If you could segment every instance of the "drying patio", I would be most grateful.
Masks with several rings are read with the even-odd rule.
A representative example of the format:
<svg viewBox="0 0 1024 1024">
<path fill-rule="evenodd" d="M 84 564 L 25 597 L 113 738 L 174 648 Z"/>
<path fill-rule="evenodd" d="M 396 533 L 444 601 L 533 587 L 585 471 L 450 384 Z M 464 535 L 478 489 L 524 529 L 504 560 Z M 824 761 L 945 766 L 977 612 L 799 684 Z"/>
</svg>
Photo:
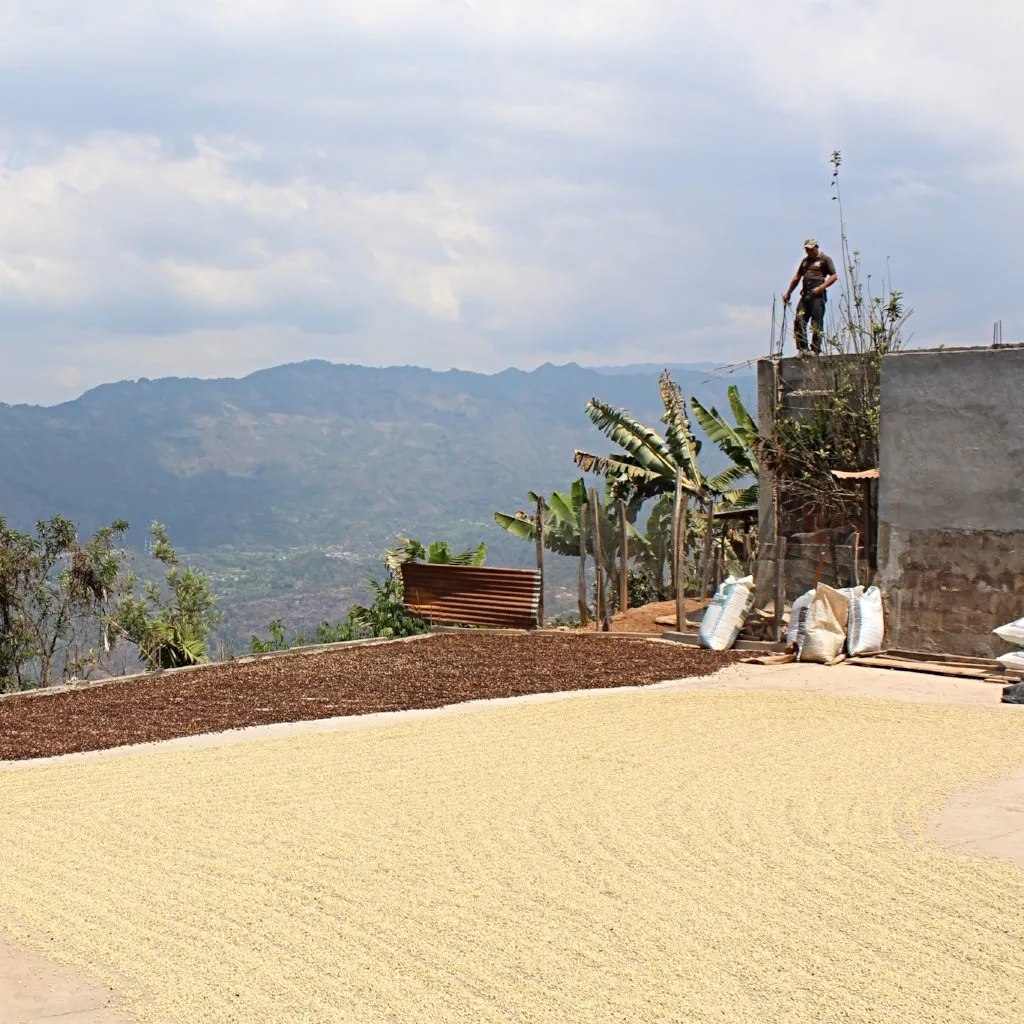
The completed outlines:
<svg viewBox="0 0 1024 1024">
<path fill-rule="evenodd" d="M 1024 1015 L 1024 871 L 1007 861 L 964 856 L 934 842 L 936 815 L 955 793 L 1024 768 L 1024 715 L 999 703 L 995 686 L 857 669 L 733 666 L 710 676 L 654 687 L 482 703 L 418 713 L 299 724 L 294 734 L 253 740 L 245 730 L 227 735 L 237 742 L 118 751 L 0 770 L 1 917 L 20 941 L 113 987 L 126 1015 L 163 1024 L 219 1022 L 603 1022 L 1017 1021 Z M 82 1022 L 126 1019 L 100 1008 Z M 402 645 L 420 658 L 433 640 Z M 593 639 L 606 653 L 626 640 Z"/>
</svg>

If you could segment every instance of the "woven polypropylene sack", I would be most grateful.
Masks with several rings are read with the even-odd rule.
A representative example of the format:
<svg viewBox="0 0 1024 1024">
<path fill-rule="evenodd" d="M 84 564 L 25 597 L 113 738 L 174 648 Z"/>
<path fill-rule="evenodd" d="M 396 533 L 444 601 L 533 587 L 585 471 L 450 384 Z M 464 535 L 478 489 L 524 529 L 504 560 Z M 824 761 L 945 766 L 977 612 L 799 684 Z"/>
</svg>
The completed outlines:
<svg viewBox="0 0 1024 1024">
<path fill-rule="evenodd" d="M 1020 646 L 1024 646 L 1024 618 L 1022 618 L 992 630 L 996 635 L 1010 643 Z"/>
<path fill-rule="evenodd" d="M 848 616 L 848 599 L 831 588 L 820 583 L 802 618 L 797 660 L 823 664 L 832 664 L 837 655 L 842 651 L 846 637 L 845 629 L 836 615 L 841 615 L 845 621 Z"/>
<path fill-rule="evenodd" d="M 800 633 L 801 628 L 800 623 L 802 613 L 807 609 L 815 594 L 815 590 L 810 590 L 794 600 L 791 608 L 789 621 L 786 634 L 786 642 L 787 646 L 795 644 L 799 645 Z"/>
<path fill-rule="evenodd" d="M 854 591 L 849 589 L 843 590 L 837 590 L 825 584 L 819 583 L 815 591 L 815 595 L 812 604 L 823 601 L 827 603 L 837 626 L 839 630 L 845 633 L 848 621 L 850 598 Z M 811 615 L 809 622 L 813 623 L 815 616 Z"/>
<path fill-rule="evenodd" d="M 876 587 L 871 587 L 860 594 L 854 594 L 851 598 L 847 634 L 847 649 L 850 656 L 855 656 L 878 652 L 882 650 L 884 638 L 884 615 L 881 591 Z"/>
<path fill-rule="evenodd" d="M 738 580 L 730 575 L 719 587 L 704 614 L 699 631 L 700 645 L 713 650 L 723 651 L 732 647 L 742 628 L 754 602 L 753 577 L 748 576 Z"/>
<path fill-rule="evenodd" d="M 806 632 L 822 627 L 845 638 L 845 626 L 848 619 L 848 600 L 832 588 L 819 584 L 809 605 L 806 618 Z"/>
<path fill-rule="evenodd" d="M 798 660 L 804 662 L 832 665 L 841 653 L 845 639 L 844 635 L 827 628 L 814 628 L 806 631 L 799 649 Z"/>
<path fill-rule="evenodd" d="M 1024 651 L 1015 651 L 1000 656 L 997 660 L 1011 670 L 1024 672 Z"/>
</svg>

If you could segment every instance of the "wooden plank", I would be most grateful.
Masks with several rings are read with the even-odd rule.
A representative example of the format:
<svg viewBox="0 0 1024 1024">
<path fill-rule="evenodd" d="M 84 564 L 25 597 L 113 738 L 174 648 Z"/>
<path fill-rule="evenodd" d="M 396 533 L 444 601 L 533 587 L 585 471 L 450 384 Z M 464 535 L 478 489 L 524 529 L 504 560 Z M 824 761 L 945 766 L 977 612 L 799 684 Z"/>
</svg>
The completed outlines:
<svg viewBox="0 0 1024 1024">
<path fill-rule="evenodd" d="M 814 576 L 813 584 L 811 589 L 816 589 L 821 580 L 826 560 L 826 552 L 821 553 Z"/>
<path fill-rule="evenodd" d="M 773 665 L 778 665 L 792 663 L 796 661 L 796 655 L 793 651 L 786 653 L 778 653 L 761 655 L 742 659 L 742 664 Z"/>
<path fill-rule="evenodd" d="M 742 640 L 738 639 L 730 649 L 742 651 L 757 651 L 777 653 L 785 653 L 785 645 L 764 641 Z M 699 635 L 674 631 L 667 631 L 662 634 L 662 639 L 673 642 L 685 644 L 689 646 L 701 646 Z"/>
<path fill-rule="evenodd" d="M 880 652 L 880 656 L 944 664 L 960 664 L 968 666 L 986 667 L 999 670 L 1003 667 L 1003 663 L 995 659 L 927 652 L 909 651 L 898 649 L 890 649 Z"/>
<path fill-rule="evenodd" d="M 988 674 L 984 669 L 899 659 L 874 656 L 867 656 L 848 659 L 849 664 L 858 666 L 917 672 L 957 678 L 983 680 L 987 678 Z"/>
</svg>

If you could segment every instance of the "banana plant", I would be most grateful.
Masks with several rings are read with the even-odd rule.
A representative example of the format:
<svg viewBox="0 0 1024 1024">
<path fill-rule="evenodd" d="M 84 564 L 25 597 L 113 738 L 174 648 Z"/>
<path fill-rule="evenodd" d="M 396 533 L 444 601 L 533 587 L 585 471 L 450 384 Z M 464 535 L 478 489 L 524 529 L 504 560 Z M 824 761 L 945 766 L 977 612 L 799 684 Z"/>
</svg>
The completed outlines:
<svg viewBox="0 0 1024 1024">
<path fill-rule="evenodd" d="M 580 516 L 586 516 L 586 552 L 593 556 L 593 514 L 587 493 L 585 479 L 581 477 L 573 481 L 569 493 L 555 492 L 545 499 L 544 544 L 546 549 L 558 554 L 572 557 L 580 555 Z M 618 506 L 612 483 L 607 480 L 601 500 L 599 515 L 602 567 L 609 579 L 617 583 L 620 534 Z M 521 540 L 536 541 L 535 512 L 518 511 L 511 515 L 500 512 L 493 513 L 496 523 Z M 640 502 L 627 503 L 627 553 L 632 555 L 639 552 L 643 539 L 634 525 Z M 532 491 L 528 491 L 529 500 L 535 507 L 541 496 Z"/>
<path fill-rule="evenodd" d="M 595 397 L 588 402 L 586 411 L 593 424 L 623 450 L 605 457 L 577 450 L 574 462 L 585 471 L 602 475 L 612 482 L 614 492 L 633 501 L 675 492 L 677 470 L 682 488 L 702 505 L 713 504 L 717 509 L 740 507 L 756 504 L 756 484 L 741 487 L 743 481 L 758 472 L 753 440 L 757 437 L 756 425 L 743 405 L 735 386 L 730 387 L 730 401 L 737 424 L 734 428 L 713 407 L 710 411 L 695 399 L 691 399 L 695 415 L 709 437 L 732 460 L 733 465 L 717 476 L 705 477 L 698 464 L 701 445 L 693 433 L 685 398 L 667 370 L 658 379 L 664 411 L 661 421 L 666 427 L 664 436 L 633 418 L 625 409 L 617 409 Z"/>
<path fill-rule="evenodd" d="M 756 506 L 758 498 L 757 483 L 740 486 L 744 481 L 757 480 L 759 466 L 756 450 L 759 435 L 756 424 L 741 400 L 738 388 L 731 384 L 727 392 L 735 424 L 731 424 L 713 405 L 709 410 L 696 397 L 690 398 L 695 418 L 708 437 L 731 460 L 732 465 L 720 474 L 706 481 L 708 489 L 720 495 L 724 508 L 747 508 Z"/>
<path fill-rule="evenodd" d="M 609 479 L 618 495 L 641 501 L 675 489 L 677 470 L 681 471 L 682 487 L 694 496 L 704 496 L 703 478 L 697 463 L 701 443 L 694 436 L 679 387 L 666 370 L 660 377 L 659 384 L 665 412 L 661 419 L 667 428 L 664 436 L 636 420 L 626 410 L 616 408 L 596 397 L 587 402 L 586 413 L 597 428 L 623 450 L 604 457 L 576 450 L 575 463 L 586 472 L 595 472 Z"/>
<path fill-rule="evenodd" d="M 399 546 L 387 551 L 385 557 L 386 564 L 392 572 L 396 572 L 402 563 L 413 561 L 420 561 L 432 564 L 444 564 L 468 566 L 484 566 L 487 550 L 486 544 L 482 542 L 475 548 L 466 550 L 457 554 L 453 553 L 448 543 L 444 541 L 435 541 L 425 548 L 419 541 L 403 536 L 397 536 L 397 540 L 401 542 Z"/>
</svg>

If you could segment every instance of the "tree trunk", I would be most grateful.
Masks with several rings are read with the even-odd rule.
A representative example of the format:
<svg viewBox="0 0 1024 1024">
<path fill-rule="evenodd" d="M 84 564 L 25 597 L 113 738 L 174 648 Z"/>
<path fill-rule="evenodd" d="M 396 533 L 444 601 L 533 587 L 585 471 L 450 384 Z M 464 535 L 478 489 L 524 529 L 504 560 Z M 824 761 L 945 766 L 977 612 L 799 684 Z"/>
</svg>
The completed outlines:
<svg viewBox="0 0 1024 1024">
<path fill-rule="evenodd" d="M 679 632 L 685 632 L 686 548 L 686 527 L 688 496 L 684 496 L 682 485 L 682 472 L 677 467 L 672 540 L 672 572 L 676 605 L 676 625 Z"/>
<path fill-rule="evenodd" d="M 705 533 L 702 572 L 702 586 L 701 597 L 702 601 L 706 600 L 710 576 L 713 546 L 713 533 L 714 529 L 713 510 L 713 499 L 709 498 L 706 503 Z"/>
<path fill-rule="evenodd" d="M 589 623 L 588 604 L 586 586 L 586 570 L 587 548 L 586 542 L 588 505 L 585 503 L 580 506 L 579 523 L 580 556 L 578 584 L 578 611 L 581 626 L 585 626 Z"/>
<path fill-rule="evenodd" d="M 601 513 L 601 508 L 596 488 L 591 488 L 591 507 L 593 519 L 593 531 L 592 544 L 595 566 L 596 596 L 596 618 L 599 629 L 603 630 L 605 624 L 604 607 L 605 603 L 603 589 L 604 584 L 603 575 L 600 521 Z"/>
</svg>

